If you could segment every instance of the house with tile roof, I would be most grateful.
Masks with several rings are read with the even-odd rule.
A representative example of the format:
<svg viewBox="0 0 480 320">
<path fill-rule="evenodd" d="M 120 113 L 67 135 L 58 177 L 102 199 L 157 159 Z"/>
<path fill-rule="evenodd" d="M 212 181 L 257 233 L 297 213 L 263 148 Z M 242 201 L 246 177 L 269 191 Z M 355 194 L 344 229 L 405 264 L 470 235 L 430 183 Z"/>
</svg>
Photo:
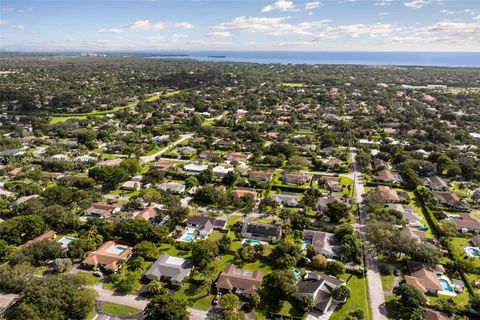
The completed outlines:
<svg viewBox="0 0 480 320">
<path fill-rule="evenodd" d="M 232 293 L 249 298 L 248 297 L 259 290 L 262 284 L 264 276 L 263 272 L 257 271 L 251 271 L 242 269 L 233 264 L 229 263 L 225 267 L 223 271 L 220 275 L 216 283 L 216 286 L 219 291 Z"/>
<path fill-rule="evenodd" d="M 87 258 L 82 261 L 82 265 L 96 269 L 100 268 L 104 269 L 108 271 L 115 272 L 120 268 L 122 263 L 130 258 L 132 254 L 132 248 L 124 245 L 120 245 L 113 241 L 107 241 L 99 248 L 88 255 Z"/>
</svg>

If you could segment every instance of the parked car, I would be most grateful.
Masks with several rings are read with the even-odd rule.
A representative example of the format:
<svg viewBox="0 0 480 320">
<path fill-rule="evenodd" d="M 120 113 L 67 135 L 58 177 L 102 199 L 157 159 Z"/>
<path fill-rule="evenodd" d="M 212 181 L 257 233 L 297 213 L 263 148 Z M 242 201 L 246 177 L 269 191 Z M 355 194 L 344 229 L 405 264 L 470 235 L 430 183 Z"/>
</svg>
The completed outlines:
<svg viewBox="0 0 480 320">
<path fill-rule="evenodd" d="M 217 305 L 219 302 L 221 298 L 222 294 L 223 293 L 218 292 L 215 297 L 213 301 L 212 302 L 213 305 Z"/>
</svg>

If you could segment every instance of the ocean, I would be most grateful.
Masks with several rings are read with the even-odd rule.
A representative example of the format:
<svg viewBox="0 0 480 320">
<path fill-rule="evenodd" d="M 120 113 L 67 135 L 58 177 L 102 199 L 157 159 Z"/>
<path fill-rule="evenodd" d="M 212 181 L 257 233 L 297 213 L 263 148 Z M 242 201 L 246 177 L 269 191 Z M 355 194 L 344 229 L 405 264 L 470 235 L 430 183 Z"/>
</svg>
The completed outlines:
<svg viewBox="0 0 480 320">
<path fill-rule="evenodd" d="M 175 51 L 167 51 L 163 52 L 144 52 L 151 58 L 155 58 L 194 59 L 199 61 L 222 62 L 240 62 L 270 64 L 339 64 L 372 65 L 415 66 L 470 67 L 480 67 L 480 52 L 305 52 L 283 51 Z"/>
</svg>

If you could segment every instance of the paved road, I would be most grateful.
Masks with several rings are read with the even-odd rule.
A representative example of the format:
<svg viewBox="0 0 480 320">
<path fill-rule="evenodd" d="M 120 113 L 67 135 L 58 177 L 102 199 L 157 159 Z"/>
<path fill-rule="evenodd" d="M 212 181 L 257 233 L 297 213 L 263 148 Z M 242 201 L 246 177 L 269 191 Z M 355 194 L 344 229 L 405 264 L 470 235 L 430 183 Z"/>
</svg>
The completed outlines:
<svg viewBox="0 0 480 320">
<path fill-rule="evenodd" d="M 380 275 L 378 265 L 377 257 L 372 254 L 364 251 L 367 271 L 367 278 L 369 293 L 372 316 L 372 320 L 387 320 L 386 313 L 385 299 Z M 364 214 L 364 209 L 362 204 L 363 200 L 362 195 L 365 193 L 362 176 L 359 168 L 355 160 L 356 153 L 352 150 L 352 160 L 354 168 L 353 176 L 354 174 L 355 194 L 355 199 L 359 207 L 359 220 L 357 225 L 356 223 L 356 228 L 365 240 L 365 233 L 364 229 L 366 221 Z"/>
<path fill-rule="evenodd" d="M 113 291 L 102 288 L 103 283 L 101 282 L 93 286 L 98 295 L 97 300 L 99 301 L 110 302 L 129 306 L 143 310 L 147 306 L 148 300 L 138 296 L 129 294 L 127 295 L 120 295 L 113 292 Z"/>
<path fill-rule="evenodd" d="M 145 163 L 155 161 L 156 157 L 161 155 L 166 152 L 171 148 L 176 146 L 177 145 L 190 138 L 195 134 L 191 133 L 189 134 L 181 135 L 181 138 L 180 138 L 176 141 L 160 150 L 156 153 L 152 155 L 148 156 L 144 156 L 140 157 L 140 158 L 144 164 Z"/>
</svg>

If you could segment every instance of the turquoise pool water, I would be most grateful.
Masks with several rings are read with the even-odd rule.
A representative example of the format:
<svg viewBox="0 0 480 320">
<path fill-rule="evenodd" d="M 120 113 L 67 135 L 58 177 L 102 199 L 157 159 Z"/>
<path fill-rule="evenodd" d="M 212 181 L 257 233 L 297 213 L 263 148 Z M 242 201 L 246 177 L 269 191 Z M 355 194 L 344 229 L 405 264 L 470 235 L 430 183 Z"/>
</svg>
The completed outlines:
<svg viewBox="0 0 480 320">
<path fill-rule="evenodd" d="M 302 242 L 302 249 L 305 249 L 307 246 L 308 245 L 312 243 L 310 239 L 304 239 Z"/>
<path fill-rule="evenodd" d="M 181 238 L 181 240 L 182 240 L 186 242 L 191 242 L 194 238 L 195 237 L 194 233 L 192 233 L 188 232 L 184 234 Z"/>
<path fill-rule="evenodd" d="M 460 216 L 454 215 L 448 215 L 448 219 L 453 220 L 459 220 L 461 219 Z"/>
<path fill-rule="evenodd" d="M 293 271 L 295 277 L 297 281 L 299 281 L 301 276 L 301 270 L 297 268 L 294 268 Z"/>
<path fill-rule="evenodd" d="M 467 247 L 467 251 L 472 255 L 476 257 L 480 257 L 480 249 L 472 247 L 468 248 Z"/>
<path fill-rule="evenodd" d="M 447 280 L 443 279 L 439 279 L 440 282 L 442 286 L 444 291 L 448 291 L 452 292 L 453 290 L 453 289 Z"/>
<path fill-rule="evenodd" d="M 242 242 L 242 244 L 256 245 L 260 245 L 262 243 L 258 240 L 252 239 L 243 239 Z"/>
<path fill-rule="evenodd" d="M 77 238 L 71 237 L 65 237 L 61 238 L 58 242 L 59 242 L 65 245 L 69 245 L 72 242 L 76 240 L 77 240 Z"/>
</svg>

